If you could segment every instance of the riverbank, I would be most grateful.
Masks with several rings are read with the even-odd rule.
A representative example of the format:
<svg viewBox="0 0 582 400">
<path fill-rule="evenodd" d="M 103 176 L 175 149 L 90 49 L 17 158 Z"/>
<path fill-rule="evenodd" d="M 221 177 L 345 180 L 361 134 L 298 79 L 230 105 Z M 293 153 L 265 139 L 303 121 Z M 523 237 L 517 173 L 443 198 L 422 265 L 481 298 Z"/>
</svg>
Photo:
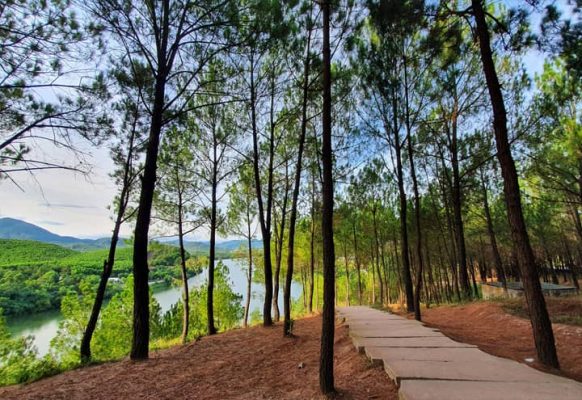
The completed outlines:
<svg viewBox="0 0 582 400">
<path fill-rule="evenodd" d="M 227 398 L 238 399 L 274 398 L 279 399 L 308 399 L 319 398 L 318 374 L 321 320 L 319 315 L 294 321 L 294 338 L 283 338 L 281 325 L 277 324 L 271 328 L 255 327 L 235 330 L 202 339 L 196 342 L 153 353 L 150 360 L 143 362 L 122 361 L 78 369 L 26 385 L 0 388 L 0 398 L 7 399 L 119 399 L 135 398 L 178 399 L 193 398 L 204 400 Z M 355 352 L 345 325 L 337 324 L 336 329 L 335 354 L 335 381 L 341 399 L 397 399 L 396 388 L 382 369 L 371 365 L 364 356 Z"/>
<path fill-rule="evenodd" d="M 38 355 L 42 357 L 49 352 L 51 340 L 57 335 L 58 329 L 62 316 L 59 310 L 51 311 L 8 319 L 8 328 L 13 337 L 32 336 L 32 342 L 38 351 Z M 224 260 L 216 260 L 223 262 L 228 270 L 230 285 L 235 293 L 241 296 L 241 305 L 244 305 L 247 287 L 246 263 L 245 259 L 228 259 Z M 153 290 L 153 296 L 160 306 L 161 313 L 167 312 L 171 307 L 182 299 L 182 287 L 157 284 L 151 286 Z M 264 284 L 253 282 L 252 289 L 252 295 L 250 307 L 251 313 L 256 312 L 259 316 L 262 309 L 264 296 Z M 197 288 L 204 284 L 207 278 L 207 269 L 205 268 L 187 280 L 190 290 Z M 302 288 L 299 283 L 293 281 L 291 293 L 293 301 L 297 300 L 301 294 Z M 283 304 L 283 292 L 282 289 L 279 293 L 279 304 Z"/>
<path fill-rule="evenodd" d="M 422 320 L 429 326 L 437 328 L 446 335 L 457 341 L 475 345 L 487 353 L 524 363 L 544 371 L 557 373 L 554 371 L 547 371 L 537 360 L 530 321 L 513 313 L 512 308 L 521 308 L 515 300 L 507 302 L 501 301 L 480 301 L 459 305 L 444 305 L 422 310 Z M 553 327 L 561 370 L 559 374 L 582 382 L 582 327 L 553 322 Z M 582 308 L 582 302 L 579 302 L 577 307 L 571 308 L 572 298 L 548 298 L 548 308 L 553 321 L 565 313 L 572 312 L 574 317 Z M 570 308 L 566 308 L 559 306 L 563 302 L 568 303 Z"/>
</svg>

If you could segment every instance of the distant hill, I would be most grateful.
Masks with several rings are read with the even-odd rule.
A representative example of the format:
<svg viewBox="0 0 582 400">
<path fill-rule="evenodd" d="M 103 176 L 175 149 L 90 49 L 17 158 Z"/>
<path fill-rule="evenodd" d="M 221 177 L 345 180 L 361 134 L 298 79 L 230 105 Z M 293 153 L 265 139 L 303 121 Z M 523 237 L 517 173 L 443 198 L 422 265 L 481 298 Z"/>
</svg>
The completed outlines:
<svg viewBox="0 0 582 400">
<path fill-rule="evenodd" d="M 26 240 L 4 239 L 0 239 L 0 267 L 10 266 L 33 265 L 51 263 L 55 263 L 61 260 L 79 253 L 70 249 L 54 244 Z"/>
<path fill-rule="evenodd" d="M 83 251 L 107 248 L 110 242 L 110 238 L 90 239 L 82 239 L 70 236 L 62 236 L 49 231 L 36 225 L 20 220 L 12 218 L 0 218 L 0 239 L 10 239 L 40 241 L 39 242 L 54 244 L 74 250 Z M 124 245 L 121 240 L 118 246 L 123 247 Z"/>
<path fill-rule="evenodd" d="M 110 238 L 88 239 L 82 239 L 70 236 L 63 236 L 56 234 L 36 225 L 20 220 L 12 218 L 0 218 L 0 239 L 8 239 L 34 241 L 57 245 L 70 249 L 78 251 L 89 251 L 103 249 L 108 249 L 110 242 Z M 233 252 L 242 246 L 246 248 L 247 244 L 246 240 L 229 240 L 216 243 L 216 251 L 224 255 Z M 185 249 L 192 254 L 208 253 L 210 244 L 209 241 L 185 241 Z M 262 248 L 262 240 L 253 240 L 252 245 L 254 249 Z M 177 239 L 162 242 L 162 243 L 173 246 L 179 245 Z M 117 247 L 125 247 L 124 240 L 120 240 Z"/>
<path fill-rule="evenodd" d="M 230 240 L 222 242 L 216 244 L 216 248 L 227 251 L 232 251 L 236 250 L 240 247 L 247 248 L 248 244 L 246 240 Z M 262 248 L 262 240 L 252 240 L 251 245 L 253 249 Z"/>
<path fill-rule="evenodd" d="M 241 239 L 239 240 L 230 240 L 216 243 L 216 250 L 218 254 L 220 252 L 225 253 L 229 253 L 234 251 L 238 249 L 242 246 L 246 249 L 247 244 L 246 240 Z M 200 253 L 208 253 L 210 245 L 209 241 L 185 241 L 185 249 L 189 252 L 193 254 Z M 253 240 L 252 245 L 253 249 L 262 248 L 262 241 L 258 240 Z M 178 246 L 178 239 L 174 240 L 166 241 L 163 243 L 169 244 L 173 246 Z"/>
</svg>

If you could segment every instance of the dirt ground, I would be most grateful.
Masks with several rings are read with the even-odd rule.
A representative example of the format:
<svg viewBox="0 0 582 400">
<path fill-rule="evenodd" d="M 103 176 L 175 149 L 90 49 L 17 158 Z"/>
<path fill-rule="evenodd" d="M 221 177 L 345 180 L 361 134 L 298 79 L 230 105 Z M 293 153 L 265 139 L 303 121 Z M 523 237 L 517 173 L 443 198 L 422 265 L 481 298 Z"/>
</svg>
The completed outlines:
<svg viewBox="0 0 582 400">
<path fill-rule="evenodd" d="M 491 354 L 516 360 L 543 370 L 542 366 L 537 361 L 531 326 L 529 320 L 508 313 L 500 303 L 482 301 L 458 306 L 444 306 L 423 310 L 423 322 L 439 329 L 446 335 L 455 340 L 476 345 L 483 350 Z M 551 371 L 577 380 L 582 382 L 582 327 L 578 326 L 553 323 L 553 328 L 562 372 Z M 549 306 L 550 311 L 561 309 L 558 303 Z M 525 358 L 534 358 L 534 363 L 526 363 Z"/>
<path fill-rule="evenodd" d="M 294 321 L 294 338 L 283 338 L 280 324 L 272 328 L 256 327 L 231 331 L 211 337 L 205 337 L 197 342 L 152 354 L 150 360 L 143 362 L 134 362 L 126 360 L 78 369 L 26 385 L 0 388 L 0 398 L 5 399 L 231 399 L 320 399 L 318 381 L 321 318 L 316 316 Z M 357 354 L 347 334 L 347 327 L 337 324 L 335 347 L 335 382 L 338 392 L 336 399 L 398 399 L 397 390 L 381 367 L 373 367 L 363 355 Z"/>
</svg>

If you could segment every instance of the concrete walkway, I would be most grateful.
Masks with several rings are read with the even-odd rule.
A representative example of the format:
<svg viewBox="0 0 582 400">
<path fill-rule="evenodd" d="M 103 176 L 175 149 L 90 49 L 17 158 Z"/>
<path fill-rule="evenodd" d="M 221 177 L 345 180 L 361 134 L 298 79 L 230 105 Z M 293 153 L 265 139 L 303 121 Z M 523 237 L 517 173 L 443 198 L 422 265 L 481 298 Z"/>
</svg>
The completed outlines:
<svg viewBox="0 0 582 400">
<path fill-rule="evenodd" d="M 507 399 L 518 400 L 582 400 L 582 383 L 539 371 L 515 361 L 494 356 L 481 351 L 475 346 L 453 341 L 436 329 L 427 327 L 418 322 L 367 307 L 346 307 L 337 309 L 338 317 L 346 320 L 352 340 L 358 351 L 363 352 L 375 363 L 381 364 L 399 388 L 399 398 L 405 400 L 503 400 Z"/>
</svg>

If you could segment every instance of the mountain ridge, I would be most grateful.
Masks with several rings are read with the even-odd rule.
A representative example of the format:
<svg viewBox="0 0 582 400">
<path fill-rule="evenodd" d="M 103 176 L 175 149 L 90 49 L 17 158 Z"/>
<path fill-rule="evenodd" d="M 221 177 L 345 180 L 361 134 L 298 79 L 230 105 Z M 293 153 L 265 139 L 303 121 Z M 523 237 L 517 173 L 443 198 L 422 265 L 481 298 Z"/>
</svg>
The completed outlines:
<svg viewBox="0 0 582 400">
<path fill-rule="evenodd" d="M 108 248 L 110 244 L 110 238 L 84 239 L 71 236 L 67 236 L 59 235 L 37 225 L 18 219 L 3 216 L 0 220 L 0 239 L 29 240 L 58 245 L 67 248 L 80 251 L 84 251 Z M 216 249 L 224 251 L 231 252 L 242 246 L 247 247 L 247 241 L 242 239 L 232 239 L 216 243 Z M 185 249 L 190 252 L 205 252 L 209 250 L 210 245 L 209 241 L 193 241 L 185 240 Z M 174 246 L 178 245 L 177 239 L 160 241 L 162 243 Z M 252 248 L 258 248 L 262 246 L 262 241 L 254 239 L 252 242 Z M 119 247 L 126 247 L 123 238 L 119 242 Z"/>
</svg>

